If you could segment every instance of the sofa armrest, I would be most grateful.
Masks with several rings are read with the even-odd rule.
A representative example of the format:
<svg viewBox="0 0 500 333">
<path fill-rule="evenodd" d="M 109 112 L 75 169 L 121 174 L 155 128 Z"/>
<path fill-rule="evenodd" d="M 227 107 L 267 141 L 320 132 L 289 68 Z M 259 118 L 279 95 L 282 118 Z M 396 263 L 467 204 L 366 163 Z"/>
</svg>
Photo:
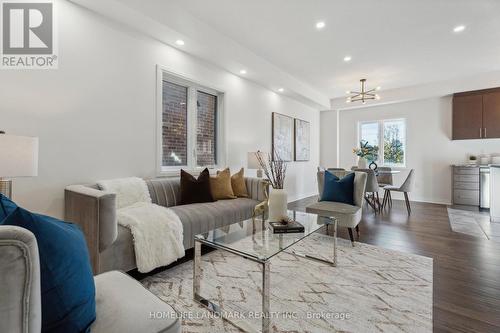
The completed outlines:
<svg viewBox="0 0 500 333">
<path fill-rule="evenodd" d="M 99 273 L 99 254 L 116 241 L 117 233 L 116 204 L 116 194 L 91 188 L 83 185 L 72 185 L 65 188 L 65 220 L 78 224 L 81 228 L 85 236 L 94 273 L 95 274 Z"/>
<path fill-rule="evenodd" d="M 15 332 L 38 333 L 41 329 L 41 308 L 40 275 L 39 257 L 38 248 L 35 236 L 29 230 L 14 226 L 0 226 L 0 332 Z"/>
<path fill-rule="evenodd" d="M 246 187 L 247 185 L 247 191 L 249 195 L 249 198 L 262 202 L 267 200 L 269 191 L 269 183 L 267 180 L 260 178 L 249 177 L 245 177 Z"/>
</svg>

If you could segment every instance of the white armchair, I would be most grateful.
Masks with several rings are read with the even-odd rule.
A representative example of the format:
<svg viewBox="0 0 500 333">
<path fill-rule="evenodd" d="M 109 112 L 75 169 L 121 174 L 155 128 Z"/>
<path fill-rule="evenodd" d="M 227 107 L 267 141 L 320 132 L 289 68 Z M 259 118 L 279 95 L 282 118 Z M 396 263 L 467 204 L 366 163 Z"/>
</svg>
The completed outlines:
<svg viewBox="0 0 500 333">
<path fill-rule="evenodd" d="M 343 203 L 327 201 L 319 201 L 306 207 L 306 211 L 317 214 L 321 216 L 332 217 L 336 218 L 339 226 L 348 228 L 350 239 L 353 246 L 354 246 L 353 228 L 355 228 L 359 237 L 359 222 L 361 221 L 363 200 L 366 186 L 367 176 L 366 172 L 355 172 L 353 197 L 354 201 L 354 205 Z M 318 188 L 319 196 L 322 196 L 324 184 L 324 171 L 318 171 L 317 174 Z M 350 171 L 341 172 L 337 170 L 334 174 L 340 177 L 352 172 Z"/>
</svg>

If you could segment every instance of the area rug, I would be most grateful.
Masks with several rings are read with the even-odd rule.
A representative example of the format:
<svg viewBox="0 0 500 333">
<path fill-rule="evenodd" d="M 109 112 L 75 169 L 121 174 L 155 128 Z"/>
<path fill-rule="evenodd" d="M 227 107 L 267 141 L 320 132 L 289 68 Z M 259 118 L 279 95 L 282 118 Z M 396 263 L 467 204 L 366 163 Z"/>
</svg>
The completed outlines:
<svg viewBox="0 0 500 333">
<path fill-rule="evenodd" d="M 271 259 L 271 332 L 432 332 L 432 292 L 433 262 L 431 258 L 398 252 L 360 243 L 353 247 L 349 243 L 339 239 L 337 268 L 287 253 L 279 254 Z M 222 305 L 226 312 L 234 318 L 242 319 L 258 331 L 261 326 L 261 318 L 256 315 L 261 309 L 261 265 L 218 249 L 203 256 L 201 293 L 204 297 Z M 182 315 L 183 332 L 217 333 L 224 332 L 241 332 L 238 328 L 216 316 L 192 300 L 192 262 L 188 262 L 144 279 L 140 282 L 152 292 L 171 305 Z M 294 250 L 327 258 L 332 252 L 331 237 L 320 234 L 313 234 L 309 238 L 294 246 Z"/>
<path fill-rule="evenodd" d="M 483 212 L 471 211 L 448 208 L 448 213 L 451 229 L 455 232 L 466 234 L 482 239 L 496 242 L 500 242 L 500 223 L 490 222 L 490 217 L 488 213 Z"/>
</svg>

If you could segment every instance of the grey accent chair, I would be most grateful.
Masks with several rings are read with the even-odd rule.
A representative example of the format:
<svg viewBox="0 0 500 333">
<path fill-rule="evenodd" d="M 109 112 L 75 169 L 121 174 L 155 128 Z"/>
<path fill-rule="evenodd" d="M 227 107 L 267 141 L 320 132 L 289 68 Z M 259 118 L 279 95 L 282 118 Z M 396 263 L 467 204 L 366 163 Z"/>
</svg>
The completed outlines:
<svg viewBox="0 0 500 333">
<path fill-rule="evenodd" d="M 0 226 L 0 332 L 18 333 L 39 333 L 41 329 L 41 313 L 40 272 L 38 248 L 35 236 L 28 230 L 14 226 Z M 96 289 L 96 305 L 97 317 L 91 328 L 91 333 L 152 332 L 177 333 L 181 332 L 181 323 L 174 309 L 144 288 L 141 284 L 124 273 L 117 271 L 110 271 L 94 277 Z M 162 318 L 157 317 L 160 313 Z"/>
<path fill-rule="evenodd" d="M 336 168 L 327 168 L 328 171 L 345 171 L 345 169 L 343 168 L 338 168 L 334 167 Z"/>
<path fill-rule="evenodd" d="M 312 213 L 328 217 L 335 217 L 338 222 L 338 226 L 348 228 L 349 235 L 352 245 L 354 246 L 353 228 L 355 228 L 359 237 L 359 222 L 361 221 L 362 213 L 363 200 L 366 186 L 367 174 L 363 172 L 355 172 L 354 185 L 354 205 L 351 205 L 344 203 L 325 201 L 319 201 L 306 207 L 306 211 Z M 324 181 L 324 172 L 320 170 L 317 174 L 318 187 L 319 197 L 323 193 Z M 353 171 L 338 171 L 334 174 L 339 177 L 342 177 Z"/>
<path fill-rule="evenodd" d="M 406 179 L 401 186 L 388 185 L 384 187 L 384 197 L 382 207 L 385 208 L 388 203 L 392 205 L 392 198 L 391 191 L 400 192 L 404 194 L 405 201 L 407 209 L 409 216 L 411 213 L 411 207 L 409 199 L 408 193 L 412 191 L 414 183 L 414 169 L 411 169 L 408 174 Z"/>
<path fill-rule="evenodd" d="M 365 191 L 365 199 L 368 204 L 373 208 L 376 214 L 381 208 L 381 204 L 379 198 L 379 186 L 375 172 L 371 169 L 356 169 L 353 171 L 361 172 L 365 172 L 367 175 L 367 179 Z"/>
</svg>

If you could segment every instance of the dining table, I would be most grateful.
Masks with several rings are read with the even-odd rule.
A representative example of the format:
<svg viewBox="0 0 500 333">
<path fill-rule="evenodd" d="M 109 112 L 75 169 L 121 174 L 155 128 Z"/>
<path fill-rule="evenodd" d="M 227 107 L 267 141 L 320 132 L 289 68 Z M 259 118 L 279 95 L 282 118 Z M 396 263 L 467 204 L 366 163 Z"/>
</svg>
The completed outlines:
<svg viewBox="0 0 500 333">
<path fill-rule="evenodd" d="M 401 172 L 401 170 L 375 170 L 375 172 L 377 175 L 380 174 L 397 174 Z"/>
</svg>

